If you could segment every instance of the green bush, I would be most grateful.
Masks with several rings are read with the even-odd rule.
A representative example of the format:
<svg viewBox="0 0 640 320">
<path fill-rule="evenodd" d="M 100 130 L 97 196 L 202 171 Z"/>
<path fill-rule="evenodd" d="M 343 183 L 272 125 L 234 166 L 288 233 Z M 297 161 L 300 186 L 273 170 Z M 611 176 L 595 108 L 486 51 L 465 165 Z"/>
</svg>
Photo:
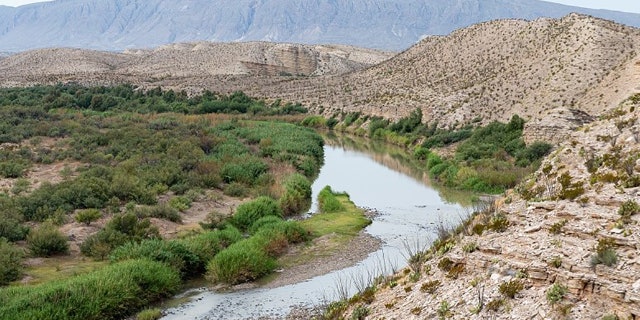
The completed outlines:
<svg viewBox="0 0 640 320">
<path fill-rule="evenodd" d="M 4 238 L 0 237 L 0 287 L 18 279 L 22 273 L 23 267 L 22 263 L 23 261 L 24 254 L 22 250 L 18 248 L 7 242 Z"/>
<path fill-rule="evenodd" d="M 233 217 L 233 223 L 242 230 L 246 230 L 255 222 L 259 219 L 266 216 L 275 216 L 282 217 L 282 212 L 277 201 L 269 197 L 261 196 L 252 201 L 244 203 L 238 206 Z"/>
<path fill-rule="evenodd" d="M 591 265 L 594 266 L 598 264 L 603 264 L 610 267 L 614 266 L 617 263 L 618 257 L 614 247 L 615 245 L 614 241 L 608 238 L 603 238 L 598 240 L 598 243 L 595 249 L 597 253 L 591 257 Z"/>
<path fill-rule="evenodd" d="M 45 222 L 39 227 L 31 231 L 27 237 L 27 244 L 31 253 L 36 256 L 51 256 L 57 254 L 65 254 L 69 252 L 68 238 L 51 223 Z"/>
<path fill-rule="evenodd" d="M 310 181 L 303 175 L 297 173 L 290 176 L 285 180 L 284 185 L 285 190 L 284 194 L 280 197 L 279 202 L 281 208 L 284 216 L 289 216 L 297 214 L 309 209 L 311 204 L 311 199 L 312 193 Z"/>
<path fill-rule="evenodd" d="M 253 185 L 257 178 L 268 171 L 268 165 L 258 158 L 248 157 L 250 158 L 237 159 L 237 161 L 229 162 L 224 164 L 221 170 L 221 177 L 225 183 L 239 182 L 248 185 Z"/>
<path fill-rule="evenodd" d="M 98 271 L 63 280 L 32 286 L 13 287 L 0 289 L 0 319 L 44 319 L 59 320 L 124 319 L 136 310 L 171 295 L 179 289 L 180 281 L 178 274 L 169 267 L 161 263 L 145 260 L 132 260 L 108 266 Z"/>
<path fill-rule="evenodd" d="M 523 288 L 524 290 L 524 284 L 519 280 L 515 279 L 507 282 L 502 283 L 499 287 L 499 292 L 506 297 L 513 299 L 517 293 L 519 293 Z"/>
<path fill-rule="evenodd" d="M 2 205 L 2 200 L 0 197 L 0 238 L 4 238 L 10 241 L 17 241 L 25 239 L 29 231 L 29 228 L 23 225 L 21 216 L 14 207 L 6 206 Z"/>
<path fill-rule="evenodd" d="M 207 278 L 211 281 L 215 283 L 221 282 L 231 284 L 236 284 L 255 280 L 273 271 L 276 266 L 276 261 L 266 253 L 263 247 L 265 243 L 261 243 L 247 239 L 233 244 L 226 249 L 220 252 L 211 260 L 207 266 Z"/>
<path fill-rule="evenodd" d="M 204 270 L 206 262 L 200 260 L 198 256 L 193 253 L 184 245 L 178 241 L 170 241 L 159 239 L 149 239 L 138 243 L 134 242 L 127 243 L 117 248 L 111 253 L 110 258 L 112 262 L 136 259 L 147 259 L 164 263 L 168 265 L 180 273 L 183 278 L 196 276 L 201 274 Z"/>
<path fill-rule="evenodd" d="M 621 217 L 624 222 L 629 222 L 631 217 L 632 216 L 636 214 L 640 213 L 640 204 L 633 200 L 628 200 L 621 205 L 618 211 Z"/>
<path fill-rule="evenodd" d="M 495 214 L 491 219 L 488 225 L 487 224 L 487 228 L 496 232 L 505 232 L 510 224 L 509 221 L 505 215 L 503 214 Z"/>
<path fill-rule="evenodd" d="M 84 255 L 93 257 L 97 259 L 103 259 L 107 257 L 113 249 L 128 242 L 139 242 L 146 239 L 157 238 L 161 238 L 157 228 L 151 224 L 150 220 L 147 218 L 140 220 L 134 213 L 126 213 L 114 216 L 107 224 L 104 229 L 86 239 L 80 246 L 81 251 Z"/>
<path fill-rule="evenodd" d="M 321 212 L 327 213 L 336 212 L 344 210 L 344 207 L 341 202 L 337 199 L 336 194 L 332 190 L 330 186 L 326 186 L 318 193 L 318 205 Z"/>
<path fill-rule="evenodd" d="M 189 251 L 193 253 L 205 264 L 211 260 L 219 252 L 228 247 L 232 244 L 240 241 L 243 237 L 239 230 L 232 226 L 227 226 L 224 229 L 204 232 L 197 235 L 182 239 L 175 240 L 184 245 Z"/>
<path fill-rule="evenodd" d="M 75 219 L 78 223 L 83 223 L 88 226 L 92 222 L 96 221 L 102 217 L 102 213 L 97 209 L 86 209 L 80 211 L 76 214 Z"/>
<path fill-rule="evenodd" d="M 26 165 L 13 161 L 9 162 L 0 162 L 0 176 L 4 178 L 19 178 L 23 176 L 25 171 L 26 171 L 27 167 Z"/>
<path fill-rule="evenodd" d="M 266 216 L 256 220 L 248 229 L 249 234 L 254 234 L 262 228 L 269 225 L 283 222 L 285 221 L 281 218 L 277 216 Z"/>
<path fill-rule="evenodd" d="M 563 285 L 556 283 L 555 283 L 547 290 L 546 295 L 547 301 L 551 304 L 555 304 L 559 302 L 563 299 L 567 292 L 567 287 Z"/>
<path fill-rule="evenodd" d="M 281 222 L 265 224 L 255 232 L 255 236 L 266 236 L 266 238 L 277 237 L 275 236 L 281 235 L 285 236 L 288 243 L 298 243 L 303 242 L 308 240 L 310 235 L 308 231 L 303 228 L 298 222 L 294 221 L 283 221 Z"/>
</svg>

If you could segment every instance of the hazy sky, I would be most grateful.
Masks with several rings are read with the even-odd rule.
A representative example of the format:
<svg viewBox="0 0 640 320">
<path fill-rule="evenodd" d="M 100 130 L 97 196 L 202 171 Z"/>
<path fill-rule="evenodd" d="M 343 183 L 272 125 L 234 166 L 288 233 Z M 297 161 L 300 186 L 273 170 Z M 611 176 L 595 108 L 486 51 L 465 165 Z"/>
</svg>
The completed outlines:
<svg viewBox="0 0 640 320">
<path fill-rule="evenodd" d="M 586 7 L 600 9 L 606 9 L 640 13 L 640 1 L 636 0 L 546 0 L 548 1 L 583 7 Z M 0 5 L 17 6 L 30 3 L 39 2 L 43 2 L 43 0 L 0 0 Z"/>
</svg>

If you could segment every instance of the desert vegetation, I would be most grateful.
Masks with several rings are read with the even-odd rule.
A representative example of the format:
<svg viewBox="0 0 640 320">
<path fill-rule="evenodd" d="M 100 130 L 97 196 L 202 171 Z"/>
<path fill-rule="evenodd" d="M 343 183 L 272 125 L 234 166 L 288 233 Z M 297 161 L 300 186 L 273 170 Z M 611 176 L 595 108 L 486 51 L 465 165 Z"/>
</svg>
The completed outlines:
<svg viewBox="0 0 640 320">
<path fill-rule="evenodd" d="M 66 85 L 0 89 L 0 174 L 3 178 L 0 229 L 0 284 L 9 284 L 30 271 L 22 266 L 25 258 L 72 255 L 84 264 L 78 254 L 97 260 L 111 261 L 107 266 L 88 273 L 38 285 L 0 289 L 2 303 L 1 318 L 39 318 L 46 314 L 65 319 L 120 318 L 176 291 L 182 280 L 207 274 L 213 281 L 233 284 L 256 279 L 274 269 L 276 257 L 286 251 L 288 245 L 309 240 L 310 232 L 298 223 L 281 220 L 305 211 L 311 203 L 311 179 L 317 174 L 323 160 L 323 141 L 314 131 L 282 121 L 249 121 L 248 116 L 281 117 L 306 111 L 300 104 L 274 102 L 268 105 L 239 92 L 223 95 L 206 92 L 201 95 L 187 97 L 186 93 L 156 89 L 143 91 L 127 85 L 112 87 L 86 87 L 70 84 Z M 200 230 L 167 240 L 158 226 L 162 220 L 180 225 L 183 213 L 206 194 L 227 194 L 255 199 L 237 206 L 234 214 L 213 223 L 204 222 Z M 60 230 L 75 223 L 91 231 L 81 239 Z M 44 168 L 55 168 L 52 179 L 41 180 L 33 174 Z M 68 303 L 57 305 L 55 296 L 69 296 Z M 109 288 L 97 288 L 101 282 L 111 283 Z M 96 296 L 91 302 L 83 298 Z"/>
</svg>

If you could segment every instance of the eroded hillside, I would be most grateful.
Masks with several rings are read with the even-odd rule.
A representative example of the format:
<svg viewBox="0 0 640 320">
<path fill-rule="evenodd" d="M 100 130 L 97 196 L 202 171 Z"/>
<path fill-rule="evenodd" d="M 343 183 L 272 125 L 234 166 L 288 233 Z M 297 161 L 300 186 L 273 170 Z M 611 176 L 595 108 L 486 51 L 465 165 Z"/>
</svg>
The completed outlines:
<svg viewBox="0 0 640 320">
<path fill-rule="evenodd" d="M 51 84 L 70 81 L 88 84 L 106 84 L 128 82 L 146 86 L 166 85 L 181 88 L 211 88 L 217 91 L 234 91 L 242 88 L 225 85 L 234 82 L 235 77 L 257 79 L 267 83 L 292 79 L 299 76 L 337 75 L 368 67 L 391 57 L 390 53 L 367 49 L 334 45 L 315 46 L 258 42 L 232 43 L 218 43 L 200 42 L 168 45 L 151 50 L 133 50 L 117 53 L 65 48 L 34 50 L 10 56 L 0 61 L 0 85 L 5 86 L 33 85 L 38 83 Z"/>
<path fill-rule="evenodd" d="M 561 107 L 582 110 L 594 116 L 615 106 L 631 94 L 640 82 L 640 60 L 637 53 L 640 34 L 638 30 L 591 17 L 573 14 L 559 20 L 541 19 L 529 22 L 518 20 L 503 20 L 484 23 L 454 32 L 447 37 L 430 37 L 392 59 L 366 70 L 331 80 L 287 83 L 278 88 L 270 88 L 262 94 L 285 92 L 290 97 L 303 97 L 306 101 L 323 106 L 327 114 L 337 111 L 357 111 L 393 118 L 404 116 L 416 107 L 422 109 L 427 120 L 437 120 L 444 124 L 466 123 L 476 118 L 507 120 L 514 113 L 529 119 L 542 117 L 550 110 Z"/>
</svg>

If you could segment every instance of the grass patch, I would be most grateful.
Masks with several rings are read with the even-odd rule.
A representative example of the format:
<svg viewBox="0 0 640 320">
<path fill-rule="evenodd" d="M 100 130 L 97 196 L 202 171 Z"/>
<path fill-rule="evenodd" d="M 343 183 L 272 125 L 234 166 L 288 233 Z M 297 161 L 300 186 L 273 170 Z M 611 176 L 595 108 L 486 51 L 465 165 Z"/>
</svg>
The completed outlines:
<svg viewBox="0 0 640 320">
<path fill-rule="evenodd" d="M 43 262 L 36 265 L 26 267 L 24 271 L 24 275 L 30 278 L 29 284 L 39 284 L 57 280 L 61 280 L 98 270 L 106 266 L 109 263 L 105 261 L 94 261 L 93 259 L 83 258 L 79 259 L 71 256 L 57 256 L 53 257 L 40 259 Z"/>
<path fill-rule="evenodd" d="M 301 225 L 305 228 L 310 231 L 313 237 L 318 237 L 330 234 L 334 234 L 354 237 L 365 227 L 371 224 L 371 220 L 364 216 L 363 210 L 355 206 L 347 194 L 339 194 L 334 196 L 339 202 L 344 210 L 333 212 L 315 214 L 311 218 L 301 221 Z"/>
<path fill-rule="evenodd" d="M 351 240 L 357 236 L 361 230 L 370 224 L 371 220 L 364 216 L 364 211 L 356 206 L 349 198 L 348 194 L 340 194 L 335 197 L 344 209 L 342 211 L 327 213 L 318 213 L 306 220 L 300 221 L 300 225 L 311 233 L 312 238 L 322 238 L 322 241 L 316 241 L 300 249 L 298 253 L 294 255 L 286 255 L 277 260 L 280 265 L 288 267 L 298 265 L 303 265 L 321 257 L 329 256 L 345 248 Z M 271 279 L 264 279 L 267 281 Z"/>
<path fill-rule="evenodd" d="M 137 309 L 170 295 L 178 289 L 180 282 L 178 274 L 167 266 L 160 263 L 146 260 L 133 260 L 111 265 L 95 272 L 60 281 L 56 281 L 34 286 L 12 287 L 0 290 L 0 319 L 121 319 L 126 317 Z"/>
</svg>

